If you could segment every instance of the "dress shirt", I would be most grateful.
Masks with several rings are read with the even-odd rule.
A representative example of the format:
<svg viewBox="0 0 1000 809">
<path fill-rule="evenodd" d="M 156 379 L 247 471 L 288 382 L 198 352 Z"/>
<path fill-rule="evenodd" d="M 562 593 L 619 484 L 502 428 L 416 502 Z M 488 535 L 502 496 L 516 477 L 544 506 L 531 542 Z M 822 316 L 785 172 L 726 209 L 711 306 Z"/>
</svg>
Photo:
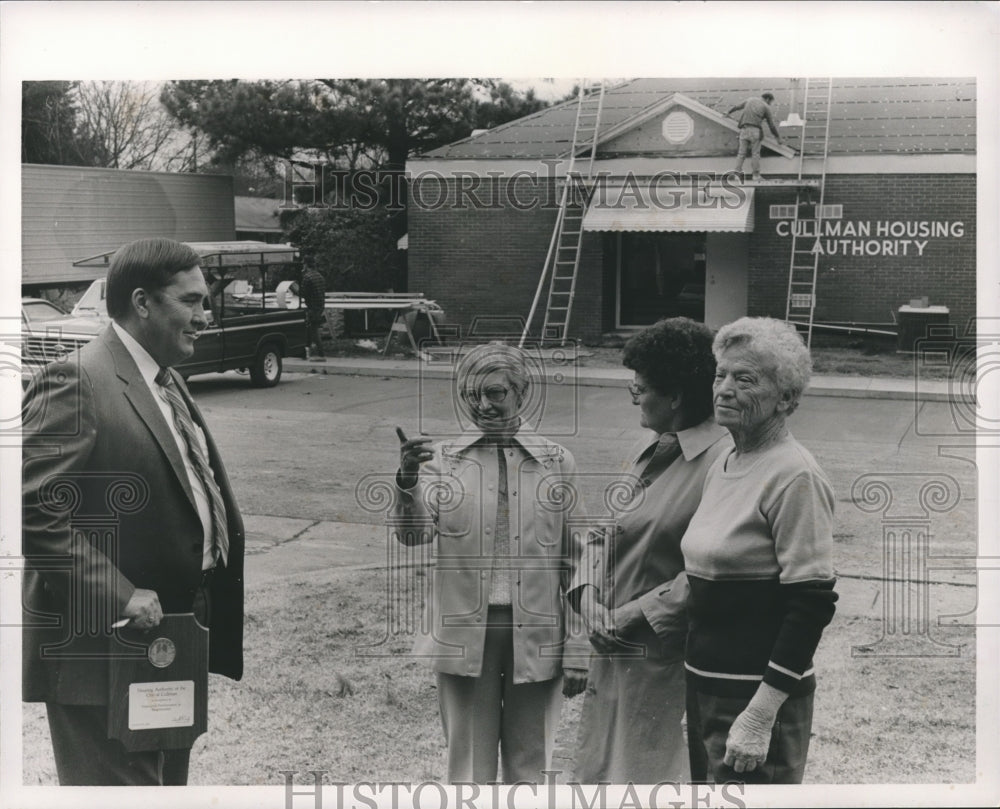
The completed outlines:
<svg viewBox="0 0 1000 809">
<path fill-rule="evenodd" d="M 177 445 L 180 455 L 183 460 L 203 530 L 203 570 L 214 566 L 211 505 L 203 484 L 190 456 L 184 439 L 176 427 L 171 406 L 155 379 L 160 370 L 160 366 L 134 337 L 117 323 L 113 322 L 113 328 L 135 362 L 142 378 L 149 389 Z M 195 423 L 197 438 L 206 457 L 210 457 L 202 428 Z"/>
</svg>

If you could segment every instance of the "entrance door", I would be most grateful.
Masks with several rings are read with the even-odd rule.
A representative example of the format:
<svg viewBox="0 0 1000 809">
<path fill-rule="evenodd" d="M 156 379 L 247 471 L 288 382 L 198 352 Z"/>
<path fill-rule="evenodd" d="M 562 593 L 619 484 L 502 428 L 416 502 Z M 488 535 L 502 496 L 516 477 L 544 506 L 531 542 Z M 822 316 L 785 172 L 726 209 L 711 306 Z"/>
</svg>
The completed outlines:
<svg viewBox="0 0 1000 809">
<path fill-rule="evenodd" d="M 703 322 L 705 313 L 706 247 L 706 234 L 701 232 L 657 233 L 618 233 L 618 267 L 619 283 L 617 327 L 642 326 L 651 324 L 665 317 L 684 316 Z"/>
<path fill-rule="evenodd" d="M 749 259 L 749 233 L 709 233 L 707 240 L 707 287 L 705 313 L 705 323 L 715 330 L 723 325 L 747 314 L 748 290 L 747 270 Z"/>
</svg>

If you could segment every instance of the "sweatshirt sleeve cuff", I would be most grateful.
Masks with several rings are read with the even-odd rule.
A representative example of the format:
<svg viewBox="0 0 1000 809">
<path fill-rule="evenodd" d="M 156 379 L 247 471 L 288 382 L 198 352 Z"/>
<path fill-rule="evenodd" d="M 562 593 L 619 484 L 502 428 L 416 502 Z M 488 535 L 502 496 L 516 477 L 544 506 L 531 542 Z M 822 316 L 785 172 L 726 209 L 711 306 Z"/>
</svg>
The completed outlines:
<svg viewBox="0 0 1000 809">
<path fill-rule="evenodd" d="M 814 674 L 814 669 L 811 665 L 805 672 L 797 672 L 779 665 L 773 661 L 769 661 L 767 668 L 764 675 L 763 682 L 787 694 L 800 691 L 802 681 L 808 678 Z"/>
</svg>

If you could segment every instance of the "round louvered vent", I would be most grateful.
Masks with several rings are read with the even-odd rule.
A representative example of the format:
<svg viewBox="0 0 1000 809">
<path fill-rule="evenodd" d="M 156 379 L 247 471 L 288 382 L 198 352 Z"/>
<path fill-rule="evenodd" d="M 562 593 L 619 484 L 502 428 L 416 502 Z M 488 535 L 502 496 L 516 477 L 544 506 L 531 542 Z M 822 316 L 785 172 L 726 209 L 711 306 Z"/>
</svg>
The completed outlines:
<svg viewBox="0 0 1000 809">
<path fill-rule="evenodd" d="M 691 137 L 694 127 L 692 117 L 685 112 L 681 111 L 673 111 L 665 117 L 662 127 L 663 135 L 668 142 L 677 144 L 685 142 Z"/>
</svg>

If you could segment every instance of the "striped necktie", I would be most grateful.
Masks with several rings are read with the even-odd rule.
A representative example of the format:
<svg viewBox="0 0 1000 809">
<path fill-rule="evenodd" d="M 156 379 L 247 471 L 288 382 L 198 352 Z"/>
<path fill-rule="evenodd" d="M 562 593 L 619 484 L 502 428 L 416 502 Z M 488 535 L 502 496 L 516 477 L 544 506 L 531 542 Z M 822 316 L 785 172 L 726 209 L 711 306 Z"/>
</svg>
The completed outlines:
<svg viewBox="0 0 1000 809">
<path fill-rule="evenodd" d="M 195 426 L 192 420 L 185 401 L 176 386 L 168 368 L 162 368 L 154 379 L 163 392 L 173 412 L 174 423 L 183 438 L 188 450 L 189 457 L 201 481 L 210 503 L 212 518 L 212 537 L 213 557 L 217 562 L 220 556 L 224 565 L 227 560 L 229 551 L 225 508 L 221 494 L 204 451 L 198 439 Z"/>
<path fill-rule="evenodd" d="M 498 463 L 497 509 L 494 533 L 494 546 L 493 563 L 489 599 L 489 604 L 504 605 L 511 605 L 511 591 L 509 504 L 505 450 L 514 445 L 509 441 L 501 440 L 497 443 Z"/>
</svg>

